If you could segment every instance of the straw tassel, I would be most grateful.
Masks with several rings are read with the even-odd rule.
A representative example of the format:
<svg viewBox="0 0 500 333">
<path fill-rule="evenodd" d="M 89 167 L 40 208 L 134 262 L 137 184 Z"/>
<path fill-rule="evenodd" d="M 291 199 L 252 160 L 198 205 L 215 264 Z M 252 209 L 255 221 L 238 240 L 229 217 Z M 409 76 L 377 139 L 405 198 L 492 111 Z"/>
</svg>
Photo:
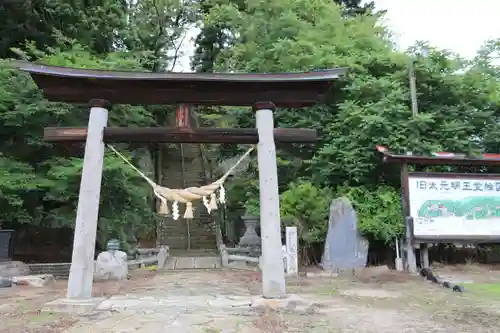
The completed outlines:
<svg viewBox="0 0 500 333">
<path fill-rule="evenodd" d="M 192 202 L 187 202 L 186 205 L 186 209 L 183 217 L 186 219 L 192 219 L 194 218 L 193 211 L 193 207 Z"/>
<path fill-rule="evenodd" d="M 210 201 L 209 206 L 211 211 L 213 210 L 217 210 L 218 206 L 217 208 L 217 203 L 216 194 L 214 193 L 213 192 L 210 196 Z"/>
<path fill-rule="evenodd" d="M 172 216 L 174 220 L 178 220 L 179 216 L 180 216 L 179 213 L 178 201 L 174 201 L 172 205 Z"/>
<path fill-rule="evenodd" d="M 202 199 L 203 204 L 206 208 L 208 213 L 210 214 L 211 210 L 210 206 L 209 201 L 206 196 L 203 196 Z"/>
<path fill-rule="evenodd" d="M 254 144 L 223 176 L 213 183 L 199 187 L 192 187 L 185 189 L 172 189 L 161 186 L 149 178 L 135 166 L 124 156 L 111 145 L 107 145 L 111 150 L 143 178 L 152 188 L 155 195 L 160 199 L 161 203 L 158 209 L 159 214 L 164 215 L 169 214 L 168 201 L 172 201 L 172 216 L 175 221 L 180 217 L 178 203 L 186 203 L 186 209 L 184 217 L 190 219 L 193 215 L 193 209 L 191 201 L 194 200 L 202 199 L 209 213 L 213 210 L 217 210 L 217 198 L 215 191 L 219 188 L 219 201 L 224 204 L 226 201 L 226 194 L 223 183 L 226 179 L 244 159 L 248 157 L 252 151 L 257 147 Z M 210 201 L 209 203 L 207 197 L 210 193 Z"/>
<path fill-rule="evenodd" d="M 159 198 L 160 200 L 159 214 L 162 215 L 169 215 L 170 213 L 168 206 L 168 201 L 162 198 Z"/>
<path fill-rule="evenodd" d="M 223 183 L 221 183 L 219 193 L 219 201 L 223 204 L 227 203 L 226 202 L 226 193 L 225 189 L 223 185 Z"/>
</svg>

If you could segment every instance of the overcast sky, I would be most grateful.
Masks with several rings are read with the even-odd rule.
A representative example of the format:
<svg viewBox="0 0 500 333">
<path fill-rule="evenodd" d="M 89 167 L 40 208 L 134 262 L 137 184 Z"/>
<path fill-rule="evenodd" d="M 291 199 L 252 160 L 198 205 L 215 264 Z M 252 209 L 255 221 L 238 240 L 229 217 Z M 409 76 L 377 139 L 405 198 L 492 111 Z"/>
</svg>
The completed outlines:
<svg viewBox="0 0 500 333">
<path fill-rule="evenodd" d="M 377 9 L 387 9 L 386 20 L 387 24 L 395 34 L 396 40 L 401 48 L 405 49 L 417 40 L 429 41 L 433 46 L 450 50 L 458 53 L 465 57 L 470 58 L 474 56 L 476 51 L 486 40 L 500 37 L 500 0 L 478 0 L 474 1 L 458 0 L 375 0 Z"/>
<path fill-rule="evenodd" d="M 393 31 L 396 41 L 401 49 L 405 49 L 418 40 L 429 41 L 431 45 L 450 50 L 458 53 L 465 57 L 470 58 L 474 56 L 476 51 L 486 40 L 500 37 L 500 0 L 478 0 L 474 1 L 466 0 L 374 0 L 378 9 L 387 9 L 385 24 Z M 186 40 L 184 47 L 184 55 L 175 68 L 176 71 L 189 71 L 189 58 L 194 50 L 192 39 L 197 33 L 192 31 Z"/>
</svg>

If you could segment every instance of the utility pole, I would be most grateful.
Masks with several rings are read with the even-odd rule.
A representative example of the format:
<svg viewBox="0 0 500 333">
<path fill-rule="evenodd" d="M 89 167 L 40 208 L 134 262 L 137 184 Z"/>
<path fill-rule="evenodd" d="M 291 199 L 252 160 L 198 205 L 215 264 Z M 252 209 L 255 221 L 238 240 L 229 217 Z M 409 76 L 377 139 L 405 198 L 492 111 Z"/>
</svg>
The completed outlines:
<svg viewBox="0 0 500 333">
<path fill-rule="evenodd" d="M 418 113 L 418 109 L 417 90 L 416 85 L 415 66 L 417 63 L 419 58 L 423 58 L 427 57 L 429 53 L 429 49 L 424 46 L 419 48 L 420 49 L 416 55 L 411 58 L 409 65 L 409 81 L 411 98 L 412 114 L 414 118 Z M 418 129 L 416 132 L 418 133 Z"/>
<path fill-rule="evenodd" d="M 417 272 L 415 250 L 413 242 L 413 236 L 411 233 L 413 220 L 410 215 L 409 202 L 406 202 L 406 208 L 404 213 L 406 234 L 406 254 L 405 258 L 406 260 L 405 267 L 408 272 L 413 274 Z M 412 114 L 412 118 L 416 117 L 418 113 L 418 107 L 415 70 L 414 70 L 417 59 L 411 58 L 409 65 L 409 81 L 411 102 Z M 408 174 L 408 167 L 406 164 L 403 166 L 404 170 L 403 173 Z M 418 128 L 415 128 L 415 134 L 417 141 L 419 134 Z M 413 152 L 407 152 L 406 155 L 413 155 Z M 407 177 L 402 177 L 402 181 L 406 181 Z"/>
<path fill-rule="evenodd" d="M 416 86 L 415 65 L 417 61 L 413 58 L 410 63 L 409 70 L 409 78 L 410 90 L 411 98 L 412 114 L 414 118 L 418 113 L 417 89 Z"/>
<path fill-rule="evenodd" d="M 415 65 L 417 62 L 417 58 L 412 58 L 410 62 L 409 69 L 409 78 L 410 92 L 412 113 L 412 117 L 415 119 L 418 114 L 418 107 L 417 92 L 415 70 Z M 412 235 L 407 231 L 411 229 L 410 228 L 409 221 L 412 221 L 411 217 L 406 219 L 407 237 L 406 241 L 407 245 L 407 269 L 412 273 L 416 272 L 416 268 L 415 249 L 412 240 Z M 422 268 L 429 268 L 429 262 L 428 245 L 425 243 L 420 243 L 420 262 Z M 422 48 L 420 56 L 427 56 L 428 50 Z M 419 128 L 415 127 L 415 134 L 417 141 L 419 137 Z"/>
</svg>

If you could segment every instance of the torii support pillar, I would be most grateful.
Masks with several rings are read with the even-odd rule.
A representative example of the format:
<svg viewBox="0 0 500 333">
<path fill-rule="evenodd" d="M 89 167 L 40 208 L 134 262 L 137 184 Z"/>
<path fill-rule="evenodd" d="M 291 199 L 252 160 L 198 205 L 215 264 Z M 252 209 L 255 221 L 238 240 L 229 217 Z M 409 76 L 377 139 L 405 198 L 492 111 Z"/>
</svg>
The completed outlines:
<svg viewBox="0 0 500 333">
<path fill-rule="evenodd" d="M 274 104 L 270 102 L 259 102 L 254 105 L 254 110 L 256 113 L 256 125 L 259 139 L 258 148 L 259 181 L 260 201 L 260 218 L 262 250 L 262 262 L 261 266 L 262 272 L 263 294 L 263 298 L 282 298 L 286 297 L 286 288 L 284 268 L 282 256 L 281 227 L 276 154 L 276 149 L 274 139 L 274 125 L 273 112 L 275 108 Z"/>
<path fill-rule="evenodd" d="M 100 194 L 103 166 L 104 152 L 103 131 L 107 124 L 108 116 L 109 102 L 102 100 L 92 100 L 90 103 L 90 113 L 81 180 L 77 210 L 76 222 L 75 226 L 72 259 L 66 297 L 70 300 L 86 300 L 91 298 L 94 269 L 94 259 L 99 205 L 100 201 Z"/>
</svg>

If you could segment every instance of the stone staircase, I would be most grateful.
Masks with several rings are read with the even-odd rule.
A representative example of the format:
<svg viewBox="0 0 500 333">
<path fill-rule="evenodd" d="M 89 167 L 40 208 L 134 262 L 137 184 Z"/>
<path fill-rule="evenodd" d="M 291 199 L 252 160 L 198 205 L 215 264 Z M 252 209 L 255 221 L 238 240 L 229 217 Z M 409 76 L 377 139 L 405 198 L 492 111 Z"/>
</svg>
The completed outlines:
<svg viewBox="0 0 500 333">
<path fill-rule="evenodd" d="M 216 241 L 215 228 L 212 215 L 208 214 L 201 201 L 193 202 L 194 212 L 194 219 L 189 221 L 182 218 L 184 211 L 184 205 L 180 204 L 180 210 L 181 218 L 175 220 L 170 217 L 164 218 L 158 225 L 158 242 L 162 245 L 168 245 L 175 256 L 189 256 L 190 250 L 202 250 L 201 253 L 212 253 L 214 256 L 216 252 Z M 161 185 L 171 188 L 183 188 L 193 186 L 200 186 L 206 184 L 205 175 L 201 154 L 198 145 L 192 144 L 183 144 L 181 149 L 180 145 L 175 146 L 171 145 L 163 147 L 162 174 L 163 175 Z M 184 164 L 182 161 L 182 156 L 184 156 Z"/>
</svg>

